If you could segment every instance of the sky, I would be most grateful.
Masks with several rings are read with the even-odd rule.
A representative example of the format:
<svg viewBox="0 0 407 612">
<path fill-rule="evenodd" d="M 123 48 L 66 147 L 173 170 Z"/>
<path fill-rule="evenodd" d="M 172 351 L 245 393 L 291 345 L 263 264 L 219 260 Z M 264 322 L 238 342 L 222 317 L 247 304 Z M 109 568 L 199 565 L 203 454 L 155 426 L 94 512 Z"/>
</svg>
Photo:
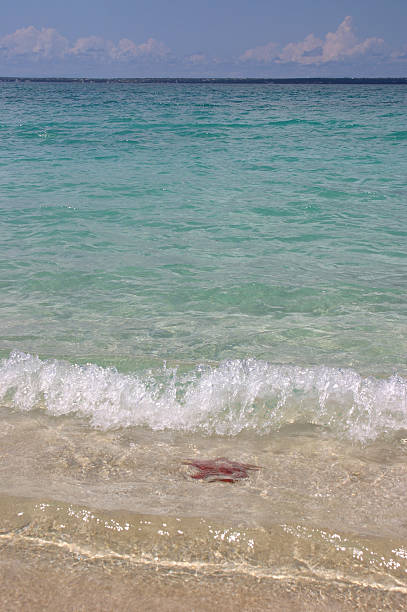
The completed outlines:
<svg viewBox="0 0 407 612">
<path fill-rule="evenodd" d="M 39 0 L 2 0 L 0 27 L 0 76 L 111 77 L 329 77 L 407 77 L 407 0 L 68 0 Z"/>
</svg>

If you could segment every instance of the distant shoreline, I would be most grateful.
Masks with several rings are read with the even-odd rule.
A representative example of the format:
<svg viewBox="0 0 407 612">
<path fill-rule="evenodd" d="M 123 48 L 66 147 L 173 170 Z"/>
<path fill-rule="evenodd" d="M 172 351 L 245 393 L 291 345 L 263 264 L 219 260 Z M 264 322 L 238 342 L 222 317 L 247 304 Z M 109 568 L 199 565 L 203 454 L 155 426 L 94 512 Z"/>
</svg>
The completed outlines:
<svg viewBox="0 0 407 612">
<path fill-rule="evenodd" d="M 69 77 L 11 77 L 1 76 L 0 82 L 27 82 L 50 83 L 116 83 L 153 84 L 165 83 L 172 84 L 271 84 L 338 84 L 384 85 L 388 84 L 392 85 L 396 84 L 407 85 L 407 77 L 383 78 L 353 78 L 349 77 L 339 78 L 322 78 L 318 77 L 310 78 L 218 78 L 162 77 L 152 78 L 148 77 L 134 78 L 111 78 Z"/>
</svg>

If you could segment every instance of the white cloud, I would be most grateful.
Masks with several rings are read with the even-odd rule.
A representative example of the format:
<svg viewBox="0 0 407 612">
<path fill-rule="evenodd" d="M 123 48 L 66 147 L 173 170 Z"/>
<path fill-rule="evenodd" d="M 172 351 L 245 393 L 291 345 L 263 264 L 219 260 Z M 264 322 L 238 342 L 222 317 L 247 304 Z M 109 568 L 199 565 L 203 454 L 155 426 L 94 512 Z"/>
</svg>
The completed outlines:
<svg viewBox="0 0 407 612">
<path fill-rule="evenodd" d="M 43 28 L 39 30 L 33 26 L 16 30 L 13 34 L 0 38 L 0 54 L 9 59 L 27 58 L 32 59 L 44 58 L 51 59 L 59 59 L 65 57 L 87 57 L 98 61 L 115 60 L 130 60 L 134 58 L 164 58 L 171 52 L 165 44 L 152 38 L 138 45 L 131 40 L 126 38 L 121 39 L 116 45 L 111 41 L 98 36 L 91 36 L 79 38 L 72 44 L 56 30 L 52 28 Z"/>
<path fill-rule="evenodd" d="M 267 44 L 262 46 L 258 46 L 254 48 L 246 50 L 240 57 L 239 59 L 243 61 L 253 60 L 266 63 L 270 62 L 278 56 L 277 47 L 279 46 L 275 43 L 271 42 Z"/>
<path fill-rule="evenodd" d="M 104 39 L 104 38 L 96 36 L 90 36 L 77 39 L 73 46 L 69 50 L 70 54 L 78 56 L 86 56 L 96 58 L 102 58 L 110 55 L 114 47 L 113 43 Z"/>
<path fill-rule="evenodd" d="M 402 61 L 407 60 L 407 44 L 406 46 L 400 49 L 393 51 L 390 56 L 392 60 L 397 61 Z"/>
<path fill-rule="evenodd" d="M 365 52 L 384 43 L 383 39 L 373 37 L 366 39 L 359 44 L 352 28 L 352 18 L 348 15 L 338 27 L 335 33 L 330 32 L 326 35 L 322 50 L 321 62 L 335 61 L 343 59 L 350 56 L 367 53 Z"/>
<path fill-rule="evenodd" d="M 129 39 L 125 38 L 119 41 L 118 45 L 113 47 L 110 54 L 113 59 L 121 59 L 144 56 L 147 56 L 155 58 L 164 58 L 169 54 L 170 50 L 165 44 L 153 38 L 149 38 L 146 42 L 138 45 Z"/>
<path fill-rule="evenodd" d="M 296 43 L 292 42 L 288 44 L 278 53 L 276 44 L 271 42 L 266 45 L 249 49 L 239 58 L 244 61 L 253 60 L 267 63 L 274 60 L 278 63 L 285 63 L 292 62 L 306 65 L 315 64 L 321 64 L 333 61 L 340 61 L 355 55 L 364 55 L 367 51 L 377 49 L 384 43 L 383 39 L 371 37 L 359 42 L 353 30 L 352 18 L 347 16 L 334 32 L 328 32 L 323 40 L 317 38 L 311 33 L 302 41 Z"/>
<path fill-rule="evenodd" d="M 131 70 L 136 63 L 151 67 L 154 62 L 165 62 L 172 67 L 177 60 L 166 45 L 162 42 L 152 38 L 140 43 L 127 38 L 114 41 L 98 36 L 87 36 L 70 41 L 53 28 L 37 28 L 32 25 L 17 30 L 13 33 L 0 38 L 0 59 L 16 63 L 59 60 L 71 66 L 87 59 L 103 68 L 107 64 L 121 71 L 126 63 Z M 352 19 L 348 15 L 334 32 L 329 32 L 319 39 L 313 34 L 308 34 L 302 41 L 290 42 L 283 47 L 273 42 L 247 49 L 240 57 L 238 61 L 266 65 L 271 64 L 285 71 L 295 70 L 301 65 L 317 67 L 332 62 L 339 62 L 359 56 L 371 57 L 384 47 L 382 39 L 374 37 L 358 40 L 353 28 Z M 210 71 L 234 74 L 236 63 L 222 58 L 211 57 L 205 53 L 197 52 L 178 59 L 179 64 L 192 73 Z M 386 51 L 387 58 L 400 64 L 406 60 L 407 49 L 392 52 Z M 243 70 L 241 63 L 238 70 Z"/>
<path fill-rule="evenodd" d="M 296 43 L 290 43 L 286 45 L 278 56 L 278 62 L 284 62 L 313 63 L 316 57 L 318 57 L 313 54 L 322 47 L 322 41 L 314 36 L 314 34 L 309 34 L 302 42 Z"/>
<path fill-rule="evenodd" d="M 205 54 L 201 53 L 196 53 L 186 57 L 186 60 L 194 64 L 201 64 L 209 62 Z"/>
<path fill-rule="evenodd" d="M 54 28 L 43 28 L 39 30 L 33 26 L 29 26 L 24 28 L 18 29 L 12 34 L 0 38 L 0 53 L 4 54 L 7 58 L 26 56 L 30 56 L 34 59 L 43 58 L 58 58 L 62 57 L 67 53 L 69 46 L 68 40 L 57 32 Z"/>
</svg>

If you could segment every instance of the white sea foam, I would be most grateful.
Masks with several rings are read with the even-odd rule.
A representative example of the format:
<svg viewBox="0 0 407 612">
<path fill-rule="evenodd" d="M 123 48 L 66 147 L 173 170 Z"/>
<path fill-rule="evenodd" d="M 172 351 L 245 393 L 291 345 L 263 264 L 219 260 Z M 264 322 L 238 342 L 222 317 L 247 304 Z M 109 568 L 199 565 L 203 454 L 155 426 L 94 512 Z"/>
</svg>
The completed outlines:
<svg viewBox="0 0 407 612">
<path fill-rule="evenodd" d="M 174 429 L 232 435 L 249 429 L 262 434 L 293 422 L 312 423 L 328 427 L 337 435 L 357 440 L 371 440 L 384 433 L 407 428 L 407 380 L 396 375 L 385 379 L 361 376 L 353 369 L 338 369 L 324 366 L 314 367 L 280 366 L 252 359 L 225 361 L 215 368 L 200 366 L 186 374 L 178 374 L 177 370 L 163 368 L 157 371 L 140 374 L 123 374 L 112 368 L 105 368 L 92 364 L 81 366 L 53 360 L 42 360 L 26 353 L 14 353 L 0 363 L 0 397 L 4 403 L 24 411 L 42 407 L 55 416 L 73 413 L 89 419 L 92 426 L 103 429 L 143 425 L 157 430 Z"/>
</svg>

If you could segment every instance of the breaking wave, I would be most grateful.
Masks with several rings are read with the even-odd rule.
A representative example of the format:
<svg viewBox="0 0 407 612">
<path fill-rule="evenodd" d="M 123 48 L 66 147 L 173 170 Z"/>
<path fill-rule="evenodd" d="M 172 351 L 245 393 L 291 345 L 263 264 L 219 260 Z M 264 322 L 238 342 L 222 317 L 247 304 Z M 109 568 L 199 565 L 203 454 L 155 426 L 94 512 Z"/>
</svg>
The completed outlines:
<svg viewBox="0 0 407 612">
<path fill-rule="evenodd" d="M 307 367 L 276 365 L 253 359 L 224 361 L 218 367 L 200 366 L 185 374 L 168 368 L 136 374 L 123 374 L 112 368 L 104 368 L 94 364 L 82 366 L 55 360 L 43 360 L 28 354 L 15 352 L 0 362 L 0 398 L 4 404 L 23 411 L 43 408 L 55 416 L 74 414 L 88 419 L 92 426 L 102 429 L 137 426 L 146 426 L 155 430 L 169 429 L 235 435 L 244 430 L 253 430 L 261 435 L 291 423 L 311 423 L 327 427 L 336 435 L 355 440 L 370 440 L 389 432 L 407 428 L 407 380 L 395 375 L 384 379 L 360 376 L 355 370 L 321 366 Z"/>
</svg>

